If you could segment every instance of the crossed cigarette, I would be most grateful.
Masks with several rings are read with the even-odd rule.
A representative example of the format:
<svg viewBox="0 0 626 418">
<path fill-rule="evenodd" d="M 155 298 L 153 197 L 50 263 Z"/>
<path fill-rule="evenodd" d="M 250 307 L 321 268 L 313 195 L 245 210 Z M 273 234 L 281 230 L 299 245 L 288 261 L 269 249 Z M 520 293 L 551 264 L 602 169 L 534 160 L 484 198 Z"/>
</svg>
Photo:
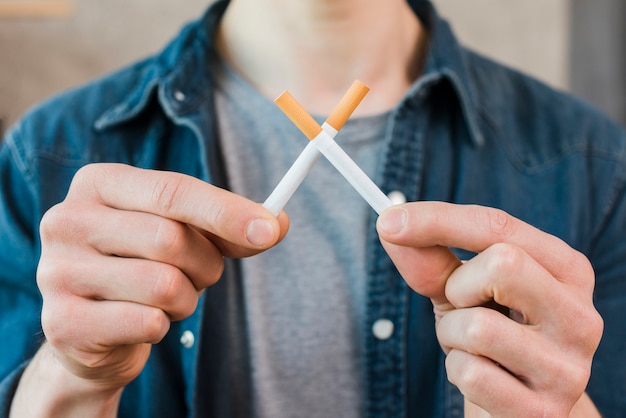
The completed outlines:
<svg viewBox="0 0 626 418">
<path fill-rule="evenodd" d="M 296 100 L 291 94 L 286 91 L 275 100 L 276 104 L 310 141 L 264 203 L 263 206 L 277 215 L 283 208 L 322 154 L 326 157 L 329 161 L 378 214 L 393 204 L 390 200 L 333 139 L 370 89 L 364 84 L 357 80 L 352 85 L 331 113 L 321 127 L 314 119 Z"/>
</svg>

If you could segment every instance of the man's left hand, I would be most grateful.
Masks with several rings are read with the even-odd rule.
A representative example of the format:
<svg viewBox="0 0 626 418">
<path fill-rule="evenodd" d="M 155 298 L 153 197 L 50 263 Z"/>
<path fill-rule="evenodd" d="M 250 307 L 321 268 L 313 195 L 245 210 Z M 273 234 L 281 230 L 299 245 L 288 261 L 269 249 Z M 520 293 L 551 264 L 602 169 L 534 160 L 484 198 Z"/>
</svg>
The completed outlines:
<svg viewBox="0 0 626 418">
<path fill-rule="evenodd" d="M 431 298 L 434 308 L 438 340 L 447 355 L 446 367 L 449 380 L 459 388 L 468 401 L 479 406 L 494 417 L 567 417 L 583 396 L 590 374 L 592 359 L 602 334 L 603 322 L 593 304 L 594 272 L 588 259 L 561 240 L 519 220 L 498 209 L 469 205 L 458 205 L 435 202 L 415 202 L 393 207 L 380 215 L 377 227 L 382 244 L 409 286 L 418 293 Z M 478 254 L 465 264 L 454 255 L 450 248 L 459 248 Z"/>
</svg>

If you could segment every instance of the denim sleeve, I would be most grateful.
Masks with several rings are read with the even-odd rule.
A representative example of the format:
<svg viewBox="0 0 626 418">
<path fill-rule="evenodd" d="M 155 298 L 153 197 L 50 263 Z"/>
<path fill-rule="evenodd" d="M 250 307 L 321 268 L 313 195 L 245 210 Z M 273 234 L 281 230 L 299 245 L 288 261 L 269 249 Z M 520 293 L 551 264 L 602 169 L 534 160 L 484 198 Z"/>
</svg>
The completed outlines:
<svg viewBox="0 0 626 418">
<path fill-rule="evenodd" d="M 41 300 L 36 283 L 36 270 L 40 249 L 38 234 L 39 216 L 33 187 L 26 179 L 26 166 L 20 155 L 16 140 L 17 133 L 9 133 L 0 145 L 0 339 L 0 405 L 6 410 L 10 404 L 12 393 L 23 366 L 34 354 L 40 345 L 43 337 L 40 324 Z"/>
<path fill-rule="evenodd" d="M 599 347 L 595 355 L 588 392 L 605 418 L 626 417 L 626 158 L 623 149 L 614 160 L 613 181 L 596 185 L 597 190 L 605 190 L 607 185 L 612 185 L 605 199 L 599 199 L 593 204 L 598 205 L 598 211 L 604 214 L 602 221 L 595 233 L 593 246 L 590 256 L 596 275 L 594 302 L 604 321 L 604 333 Z M 626 135 L 622 135 L 622 147 L 626 147 Z"/>
</svg>

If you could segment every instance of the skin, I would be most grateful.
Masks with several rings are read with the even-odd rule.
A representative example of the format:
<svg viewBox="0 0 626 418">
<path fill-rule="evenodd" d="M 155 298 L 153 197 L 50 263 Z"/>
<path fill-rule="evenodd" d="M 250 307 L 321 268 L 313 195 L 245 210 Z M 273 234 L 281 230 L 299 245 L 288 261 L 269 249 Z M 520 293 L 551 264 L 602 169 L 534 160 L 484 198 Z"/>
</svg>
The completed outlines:
<svg viewBox="0 0 626 418">
<path fill-rule="evenodd" d="M 191 315 L 203 290 L 220 279 L 224 257 L 250 257 L 277 244 L 287 232 L 289 222 L 285 212 L 276 218 L 257 203 L 181 174 L 143 170 L 113 163 L 85 166 L 75 177 L 65 200 L 47 212 L 41 224 L 42 254 L 37 279 L 44 300 L 42 322 L 47 340 L 25 371 L 13 402 L 12 417 L 115 417 L 123 388 L 141 372 L 150 354 L 151 345 L 161 340 L 172 322 Z M 467 417 L 599 416 L 585 392 L 592 357 L 602 333 L 602 322 L 592 303 L 594 276 L 588 260 L 563 242 L 492 208 L 434 203 L 410 203 L 384 212 L 377 221 L 381 241 L 410 287 L 433 300 L 439 341 L 446 353 L 448 378 L 467 396 Z M 428 37 L 403 0 L 372 2 L 365 0 L 233 0 L 217 33 L 217 50 L 229 64 L 269 99 L 288 89 L 311 113 L 326 114 L 355 79 L 363 80 L 372 90 L 355 115 L 375 114 L 394 107 L 420 73 Z M 464 264 L 446 248 L 450 246 L 476 251 L 480 255 Z M 513 319 L 485 306 L 495 302 L 516 312 Z"/>
<path fill-rule="evenodd" d="M 41 224 L 42 252 L 38 274 L 38 283 L 44 299 L 42 322 L 47 341 L 26 370 L 13 403 L 12 417 L 61 416 L 115 416 L 122 389 L 141 372 L 150 354 L 151 345 L 160 341 L 168 331 L 171 322 L 192 315 L 203 289 L 215 283 L 223 271 L 223 257 L 244 257 L 253 255 L 279 242 L 288 230 L 288 219 L 284 213 L 277 218 L 259 204 L 182 174 L 144 170 L 118 164 L 97 164 L 82 168 L 75 177 L 65 200 L 47 212 Z"/>
<path fill-rule="evenodd" d="M 367 97 L 356 109 L 354 116 L 375 114 L 389 110 L 401 100 L 420 73 L 427 41 L 426 34 L 404 0 L 390 0 L 383 2 L 374 2 L 367 0 L 318 1 L 268 0 L 235 0 L 228 7 L 218 34 L 218 49 L 225 60 L 255 87 L 272 100 L 287 89 L 312 114 L 328 114 L 356 78 L 371 87 Z"/>
<path fill-rule="evenodd" d="M 499 210 L 477 206 L 465 206 L 434 202 L 416 202 L 392 208 L 382 214 L 377 224 L 382 243 L 410 287 L 416 291 L 431 298 L 434 308 L 437 336 L 442 347 L 447 354 L 446 365 L 449 380 L 460 388 L 467 401 L 466 416 L 520 417 L 591 417 L 600 415 L 584 392 L 590 375 L 591 362 L 602 333 L 602 321 L 593 304 L 594 273 L 588 260 L 556 237 L 544 233 Z M 479 253 L 464 264 L 447 247 L 456 247 Z"/>
</svg>

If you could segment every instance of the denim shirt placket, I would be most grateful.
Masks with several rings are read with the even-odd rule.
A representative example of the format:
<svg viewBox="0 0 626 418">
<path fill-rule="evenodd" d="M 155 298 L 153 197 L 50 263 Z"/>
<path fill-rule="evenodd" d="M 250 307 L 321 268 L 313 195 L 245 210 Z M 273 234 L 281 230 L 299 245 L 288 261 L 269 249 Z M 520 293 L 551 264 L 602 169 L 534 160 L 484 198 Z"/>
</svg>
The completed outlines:
<svg viewBox="0 0 626 418">
<path fill-rule="evenodd" d="M 367 417 L 402 417 L 406 415 L 406 357 L 407 349 L 406 330 L 408 325 L 407 310 L 409 288 L 380 244 L 375 229 L 373 222 L 368 252 L 370 263 L 369 267 L 368 298 L 366 310 L 366 325 L 365 358 L 367 397 Z M 425 116 L 415 111 L 414 107 L 419 106 L 419 99 L 415 97 L 406 100 L 401 106 L 396 109 L 388 135 L 389 140 L 383 168 L 381 188 L 385 193 L 400 192 L 410 201 L 417 200 L 420 192 L 419 188 L 423 162 L 423 124 L 419 121 Z M 390 321 L 393 325 L 393 333 L 386 339 L 377 338 L 371 330 L 376 321 L 382 319 Z"/>
<path fill-rule="evenodd" d="M 408 386 L 408 373 L 419 373 L 418 369 L 411 371 L 406 357 L 420 350 L 416 343 L 407 338 L 410 327 L 416 327 L 421 317 L 409 317 L 408 307 L 411 290 L 399 273 L 379 242 L 373 222 L 368 252 L 370 263 L 368 267 L 368 300 L 366 309 L 365 356 L 367 398 L 366 417 L 398 417 L 411 416 L 414 412 L 407 405 L 407 396 L 412 392 Z M 407 97 L 395 111 L 388 134 L 388 146 L 382 170 L 381 190 L 386 193 L 399 192 L 409 201 L 416 201 L 424 198 L 421 186 L 425 168 L 425 140 L 437 142 L 437 138 L 427 138 L 429 118 L 428 98 L 433 86 L 445 78 L 437 69 L 429 74 L 425 74 L 415 85 Z M 444 417 L 458 418 L 463 416 L 463 397 L 455 386 L 448 382 L 443 369 L 438 379 L 443 385 L 437 397 Z M 393 325 L 393 334 L 387 339 L 378 339 L 372 331 L 373 325 L 380 319 L 390 320 Z"/>
</svg>

